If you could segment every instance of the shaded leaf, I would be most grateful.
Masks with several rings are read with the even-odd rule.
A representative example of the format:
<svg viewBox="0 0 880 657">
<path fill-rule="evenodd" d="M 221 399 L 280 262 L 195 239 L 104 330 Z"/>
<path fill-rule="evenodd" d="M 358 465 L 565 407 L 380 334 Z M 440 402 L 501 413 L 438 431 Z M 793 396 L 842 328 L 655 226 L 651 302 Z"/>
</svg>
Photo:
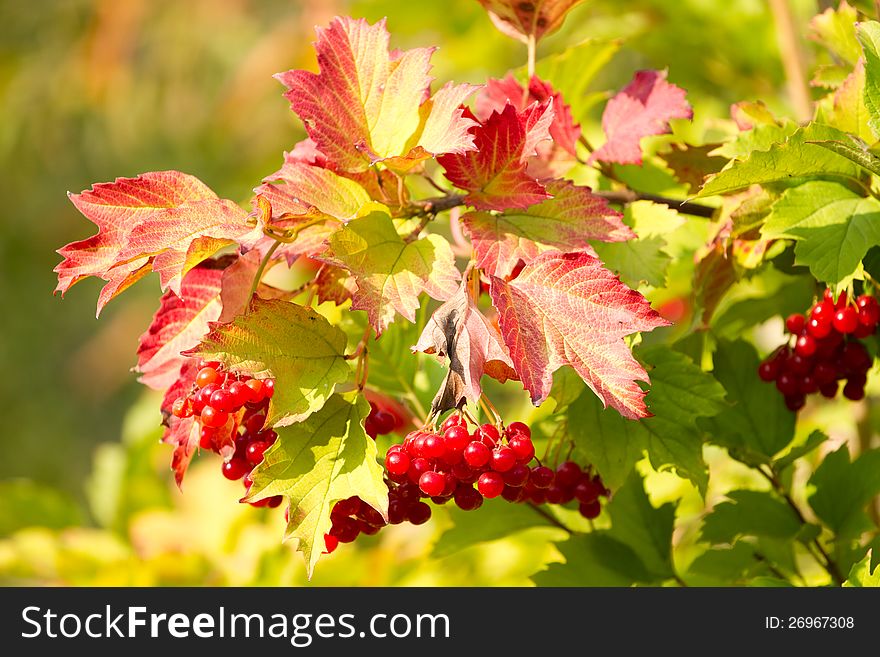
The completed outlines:
<svg viewBox="0 0 880 657">
<path fill-rule="evenodd" d="M 632 231 L 622 223 L 620 213 L 610 208 L 606 200 L 592 194 L 590 188 L 577 186 L 568 181 L 558 180 L 548 183 L 546 189 L 553 197 L 522 211 L 511 210 L 501 213 L 473 212 L 462 216 L 462 224 L 473 244 L 477 265 L 488 274 L 508 278 L 520 260 L 528 264 L 541 253 L 551 249 L 565 252 L 590 249 L 590 239 L 614 242 L 626 240 L 633 236 Z"/>
<path fill-rule="evenodd" d="M 880 566 L 875 567 L 873 572 L 871 572 L 871 552 L 869 551 L 862 560 L 855 564 L 850 571 L 846 581 L 843 584 L 844 587 L 880 587 Z"/>
<path fill-rule="evenodd" d="M 817 430 L 812 432 L 803 443 L 792 448 L 785 454 L 774 460 L 772 466 L 775 472 L 781 472 L 791 465 L 798 459 L 808 454 L 824 443 L 828 438 L 827 434 Z"/>
<path fill-rule="evenodd" d="M 801 528 L 801 523 L 793 511 L 785 502 L 768 492 L 748 490 L 736 490 L 726 493 L 728 500 L 717 504 L 705 518 L 701 534 L 702 540 L 712 543 L 733 543 L 739 536 L 761 536 L 789 540 L 796 537 Z"/>
<path fill-rule="evenodd" d="M 587 534 L 573 536 L 565 542 L 557 544 L 557 548 L 565 559 L 565 564 L 552 563 L 545 569 L 530 577 L 537 586 L 548 587 L 595 587 L 628 586 L 639 583 L 652 583 L 654 579 L 632 548 L 610 536 L 605 532 L 592 532 Z"/>
<path fill-rule="evenodd" d="M 841 539 L 854 538 L 872 525 L 865 512 L 866 505 L 880 492 L 880 450 L 868 450 L 851 462 L 847 446 L 843 445 L 837 450 L 826 455 L 820 465 L 813 474 L 808 483 L 816 489 L 808 498 L 809 504 L 819 518 Z"/>
<path fill-rule="evenodd" d="M 697 193 L 707 175 L 717 173 L 726 163 L 725 158 L 710 154 L 719 147 L 719 144 L 708 144 L 700 146 L 672 143 L 667 151 L 658 153 L 658 157 L 671 169 L 678 181 L 688 187 L 690 193 Z"/>
<path fill-rule="evenodd" d="M 563 365 L 571 365 L 603 401 L 628 418 L 645 417 L 644 393 L 635 381 L 648 381 L 647 374 L 633 357 L 623 339 L 627 335 L 667 324 L 640 294 L 624 285 L 604 267 L 598 259 L 587 253 L 562 253 L 546 252 L 526 266 L 517 278 L 509 283 L 495 276 L 491 278 L 490 295 L 499 313 L 499 325 L 516 370 L 535 404 L 540 404 L 550 392 L 553 372 Z"/>
<path fill-rule="evenodd" d="M 302 422 L 278 430 L 278 439 L 265 453 L 263 461 L 255 467 L 251 475 L 253 482 L 246 500 L 256 501 L 277 495 L 283 495 L 289 503 L 289 519 L 284 538 L 297 540 L 297 550 L 303 553 L 310 577 L 324 547 L 324 535 L 329 532 L 331 525 L 330 512 L 336 501 L 355 495 L 378 511 L 387 519 L 388 503 L 388 489 L 383 479 L 383 468 L 378 464 L 376 443 L 364 432 L 363 421 L 370 411 L 369 403 L 361 396 L 351 402 L 341 395 L 333 395 L 319 411 Z"/>
<path fill-rule="evenodd" d="M 441 358 L 449 357 L 449 370 L 446 378 L 432 404 L 432 414 L 460 407 L 467 401 L 477 403 L 482 393 L 480 381 L 484 373 L 502 383 L 517 376 L 498 330 L 483 316 L 470 295 L 466 281 L 454 296 L 435 311 L 425 328 L 413 350 L 436 355 Z"/>
<path fill-rule="evenodd" d="M 398 313 L 412 323 L 415 319 L 415 313 L 419 306 L 419 295 L 423 292 L 438 300 L 448 300 L 458 289 L 459 273 L 455 266 L 454 256 L 448 242 L 440 236 L 428 235 L 408 242 L 398 234 L 390 217 L 383 213 L 373 213 L 350 222 L 330 238 L 328 251 L 324 257 L 331 263 L 346 268 L 354 276 L 357 286 L 352 298 L 352 310 L 366 310 L 377 335 L 381 334 Z"/>
<path fill-rule="evenodd" d="M 344 358 L 346 335 L 316 312 L 288 302 L 255 298 L 248 313 L 238 316 L 230 324 L 213 324 L 210 332 L 196 348 L 186 351 L 186 355 L 219 361 L 232 371 L 263 377 L 273 377 L 276 381 L 276 391 L 267 413 L 266 425 L 271 426 L 284 426 L 301 421 L 322 407 L 333 393 L 335 385 L 347 379 L 351 370 Z"/>
<path fill-rule="evenodd" d="M 666 71 L 638 71 L 630 83 L 608 101 L 602 117 L 602 125 L 607 141 L 591 155 L 590 160 L 626 164 L 642 164 L 641 138 L 670 132 L 669 120 L 674 119 L 690 119 L 693 115 L 692 108 L 685 99 L 686 91 L 666 81 Z"/>
<path fill-rule="evenodd" d="M 853 274 L 870 247 L 880 243 L 880 200 L 861 197 L 839 183 L 824 181 L 813 181 L 786 190 L 773 206 L 762 230 L 762 236 L 769 238 L 793 238 L 798 240 L 795 250 L 797 264 L 807 265 L 818 280 L 833 284 L 844 280 Z"/>
<path fill-rule="evenodd" d="M 868 124 L 875 136 L 880 136 L 880 23 L 873 21 L 866 21 L 857 24 L 856 33 L 858 40 L 861 44 L 865 62 L 865 68 L 864 103 L 868 111 Z"/>
</svg>

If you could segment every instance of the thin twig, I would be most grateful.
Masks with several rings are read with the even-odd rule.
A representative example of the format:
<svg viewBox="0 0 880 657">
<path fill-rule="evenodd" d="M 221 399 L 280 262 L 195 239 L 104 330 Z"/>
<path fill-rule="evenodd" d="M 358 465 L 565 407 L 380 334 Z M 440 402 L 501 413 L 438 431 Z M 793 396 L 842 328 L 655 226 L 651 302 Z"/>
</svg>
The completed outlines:
<svg viewBox="0 0 880 657">
<path fill-rule="evenodd" d="M 534 34 L 530 34 L 527 41 L 527 72 L 530 80 L 535 74 L 536 44 L 536 39 Z"/>
<path fill-rule="evenodd" d="M 564 524 L 553 515 L 545 510 L 530 502 L 526 504 L 537 513 L 542 516 L 553 525 L 565 531 L 570 535 L 574 534 L 573 530 Z"/>
<path fill-rule="evenodd" d="M 277 241 L 272 244 L 272 245 L 262 259 L 252 282 L 248 297 L 249 300 L 253 299 L 266 268 L 272 256 L 281 244 L 281 242 Z"/>
</svg>

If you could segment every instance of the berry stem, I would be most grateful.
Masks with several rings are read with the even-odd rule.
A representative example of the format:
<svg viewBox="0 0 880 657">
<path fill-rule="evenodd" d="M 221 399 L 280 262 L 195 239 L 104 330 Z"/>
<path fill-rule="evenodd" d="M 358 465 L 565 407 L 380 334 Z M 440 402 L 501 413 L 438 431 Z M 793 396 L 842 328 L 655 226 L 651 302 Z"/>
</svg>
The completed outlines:
<svg viewBox="0 0 880 657">
<path fill-rule="evenodd" d="M 249 300 L 252 300 L 256 294 L 260 282 L 268 264 L 271 258 L 280 245 L 281 241 L 275 241 L 265 254 L 260 263 L 251 285 L 248 297 Z"/>
<path fill-rule="evenodd" d="M 537 513 L 545 518 L 549 522 L 556 527 L 565 531 L 572 536 L 575 532 L 563 523 L 551 513 L 543 509 L 532 502 L 528 502 L 527 505 Z"/>
<path fill-rule="evenodd" d="M 827 552 L 818 539 L 814 538 L 810 543 L 806 544 L 807 549 L 814 558 L 828 573 L 838 586 L 842 585 L 845 580 L 837 565 Z M 785 489 L 775 472 L 768 472 L 761 466 L 754 468 L 767 479 L 773 488 L 786 502 L 793 511 L 801 524 L 805 525 L 809 523 L 791 496 Z"/>
<path fill-rule="evenodd" d="M 493 423 L 497 426 L 504 426 L 500 415 L 497 410 L 483 391 L 480 397 L 480 403 L 485 413 L 493 418 Z"/>
</svg>

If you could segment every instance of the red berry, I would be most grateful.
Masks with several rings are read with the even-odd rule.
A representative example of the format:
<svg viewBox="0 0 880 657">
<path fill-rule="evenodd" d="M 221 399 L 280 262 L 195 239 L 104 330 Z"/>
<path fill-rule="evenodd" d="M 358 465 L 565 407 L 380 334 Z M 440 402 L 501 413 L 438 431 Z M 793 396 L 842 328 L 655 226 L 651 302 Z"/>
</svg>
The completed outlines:
<svg viewBox="0 0 880 657">
<path fill-rule="evenodd" d="M 776 380 L 776 386 L 783 395 L 791 395 L 796 394 L 799 388 L 799 381 L 795 376 L 787 372 L 783 372 Z"/>
<path fill-rule="evenodd" d="M 466 446 L 464 453 L 464 459 L 467 464 L 473 468 L 480 468 L 486 465 L 492 456 L 492 452 L 487 446 L 480 442 L 472 441 Z"/>
<path fill-rule="evenodd" d="M 521 464 L 516 464 L 505 472 L 503 474 L 504 483 L 511 487 L 518 488 L 524 486 L 529 478 L 530 471 L 529 468 Z"/>
<path fill-rule="evenodd" d="M 859 342 L 849 342 L 843 348 L 841 355 L 841 359 L 844 366 L 848 371 L 865 371 L 869 370 L 872 364 L 872 359 L 863 345 Z"/>
<path fill-rule="evenodd" d="M 868 325 L 860 323 L 856 330 L 851 334 L 856 338 L 862 339 L 871 336 L 876 330 L 876 325 L 872 324 Z"/>
<path fill-rule="evenodd" d="M 530 438 L 529 438 L 521 434 L 513 437 L 508 444 L 510 448 L 514 453 L 518 461 L 522 463 L 528 463 L 535 455 L 535 450 L 534 445 Z"/>
<path fill-rule="evenodd" d="M 848 400 L 857 401 L 863 399 L 865 395 L 864 384 L 858 381 L 848 381 L 843 389 L 843 394 Z"/>
<path fill-rule="evenodd" d="M 531 471 L 529 479 L 529 483 L 537 489 L 545 489 L 551 486 L 555 477 L 553 470 L 545 466 L 538 466 Z"/>
<path fill-rule="evenodd" d="M 794 335 L 800 334 L 804 329 L 806 325 L 806 319 L 804 315 L 800 314 L 791 314 L 786 320 L 786 327 L 789 332 Z"/>
<path fill-rule="evenodd" d="M 246 404 L 250 398 L 250 390 L 244 381 L 234 381 L 228 386 L 228 391 L 233 400 L 233 408 L 237 410 Z"/>
<path fill-rule="evenodd" d="M 832 321 L 830 316 L 822 315 L 819 317 L 812 317 L 807 324 L 807 330 L 814 338 L 821 339 L 826 337 L 831 333 L 832 327 Z"/>
<path fill-rule="evenodd" d="M 831 399 L 835 397 L 837 393 L 838 389 L 838 385 L 837 381 L 833 381 L 826 384 L 820 385 L 820 394 L 824 397 Z"/>
<path fill-rule="evenodd" d="M 546 501 L 550 504 L 562 504 L 565 497 L 565 490 L 558 484 L 554 483 L 551 487 L 546 490 Z"/>
<path fill-rule="evenodd" d="M 507 431 L 509 436 L 513 436 L 517 434 L 521 434 L 527 438 L 531 438 L 531 432 L 529 427 L 525 423 L 519 422 L 514 422 L 507 426 Z"/>
<path fill-rule="evenodd" d="M 215 430 L 212 428 L 203 426 L 200 431 L 200 435 L 199 446 L 203 449 L 214 449 Z"/>
<path fill-rule="evenodd" d="M 229 413 L 234 410 L 234 397 L 226 390 L 221 388 L 213 392 L 208 403 L 217 410 Z"/>
<path fill-rule="evenodd" d="M 387 411 L 379 409 L 374 415 L 374 419 L 378 434 L 381 435 L 387 434 L 392 432 L 396 425 L 396 420 L 394 415 Z"/>
<path fill-rule="evenodd" d="M 431 508 L 425 502 L 416 502 L 409 508 L 407 516 L 410 523 L 417 525 L 424 524 L 431 516 Z"/>
<path fill-rule="evenodd" d="M 475 440 L 480 440 L 487 446 L 491 448 L 500 440 L 500 434 L 498 430 L 493 424 L 485 423 L 476 429 L 473 436 Z"/>
<path fill-rule="evenodd" d="M 256 465 L 262 461 L 264 453 L 269 446 L 269 444 L 261 441 L 253 441 L 248 444 L 245 454 L 249 463 Z"/>
<path fill-rule="evenodd" d="M 834 313 L 833 325 L 834 329 L 843 334 L 848 334 L 855 331 L 859 324 L 859 319 L 857 310 L 853 306 L 848 306 Z"/>
<path fill-rule="evenodd" d="M 804 333 L 797 338 L 795 349 L 797 355 L 807 358 L 812 356 L 816 351 L 817 346 L 816 339 L 808 333 Z"/>
<path fill-rule="evenodd" d="M 857 298 L 856 303 L 858 310 L 859 320 L 860 324 L 872 327 L 876 326 L 880 320 L 880 305 L 875 298 L 869 295 L 862 295 Z"/>
<path fill-rule="evenodd" d="M 439 436 L 435 434 L 430 434 L 425 438 L 422 452 L 426 458 L 438 459 L 443 457 L 446 451 L 443 439 Z"/>
<path fill-rule="evenodd" d="M 341 517 L 355 516 L 359 512 L 362 505 L 361 499 L 356 496 L 353 496 L 337 501 L 332 510 L 330 515 Z"/>
<path fill-rule="evenodd" d="M 835 381 L 836 377 L 836 369 L 830 364 L 825 362 L 821 362 L 816 365 L 813 371 L 812 375 L 818 385 L 821 386 Z"/>
<path fill-rule="evenodd" d="M 587 503 L 581 503 L 578 509 L 580 514 L 585 518 L 590 519 L 594 519 L 600 515 L 601 511 L 601 506 L 597 499 Z"/>
<path fill-rule="evenodd" d="M 211 406 L 207 406 L 201 411 L 200 420 L 202 425 L 214 428 L 218 428 L 224 426 L 228 420 L 228 413 L 218 410 Z"/>
<path fill-rule="evenodd" d="M 331 554 L 337 547 L 339 542 L 337 538 L 330 534 L 324 534 L 325 549 L 323 553 L 326 554 Z"/>
<path fill-rule="evenodd" d="M 249 402 L 253 404 L 257 404 L 261 402 L 265 399 L 265 391 L 263 381 L 258 379 L 250 379 L 245 382 L 250 391 L 249 396 Z"/>
<path fill-rule="evenodd" d="M 525 495 L 524 491 L 522 487 L 514 487 L 507 485 L 505 485 L 500 496 L 508 502 L 516 503 L 521 501 L 524 499 Z"/>
<path fill-rule="evenodd" d="M 200 389 L 210 384 L 219 382 L 220 376 L 216 369 L 212 367 L 203 367 L 196 375 L 195 383 Z"/>
<path fill-rule="evenodd" d="M 360 533 L 360 528 L 357 520 L 347 517 L 343 517 L 334 523 L 330 530 L 330 534 L 338 539 L 338 543 L 350 543 L 354 541 Z"/>
<path fill-rule="evenodd" d="M 758 371 L 759 376 L 763 381 L 768 382 L 774 381 L 778 374 L 779 370 L 779 361 L 774 360 L 763 361 L 759 366 Z"/>
<path fill-rule="evenodd" d="M 556 473 L 555 481 L 562 487 L 569 487 L 575 485 L 582 472 L 581 468 L 575 463 L 571 461 L 566 461 L 559 466 Z"/>
<path fill-rule="evenodd" d="M 264 394 L 266 399 L 270 399 L 274 396 L 275 386 L 275 379 L 264 379 L 263 382 L 263 388 Z"/>
<path fill-rule="evenodd" d="M 799 393 L 806 395 L 811 394 L 817 392 L 819 388 L 819 385 L 816 381 L 814 377 L 810 375 L 805 375 L 802 379 L 799 386 Z"/>
<path fill-rule="evenodd" d="M 491 452 L 491 468 L 497 472 L 503 473 L 508 471 L 515 465 L 517 460 L 516 455 L 510 447 L 503 446 Z"/>
<path fill-rule="evenodd" d="M 461 463 L 454 464 L 451 470 L 451 474 L 460 482 L 465 483 L 473 483 L 477 480 L 478 473 L 471 469 L 469 465 L 464 462 L 459 462 Z"/>
<path fill-rule="evenodd" d="M 441 426 L 441 430 L 445 432 L 447 430 L 452 427 L 457 426 L 466 427 L 466 421 L 464 417 L 455 413 L 454 413 L 445 420 Z"/>
<path fill-rule="evenodd" d="M 463 451 L 471 439 L 470 435 L 466 428 L 460 425 L 454 425 L 444 430 L 444 437 L 447 449 L 453 449 Z"/>
<path fill-rule="evenodd" d="M 817 318 L 826 317 L 829 321 L 831 320 L 835 310 L 834 304 L 828 298 L 827 300 L 815 304 L 810 312 L 810 318 Z"/>
<path fill-rule="evenodd" d="M 244 458 L 233 458 L 232 459 L 223 463 L 221 469 L 223 476 L 228 479 L 234 481 L 240 479 L 250 471 L 250 466 Z"/>
<path fill-rule="evenodd" d="M 499 496 L 502 492 L 504 488 L 504 482 L 502 476 L 496 472 L 489 471 L 481 474 L 477 482 L 477 490 L 484 498 L 494 498 Z"/>
<path fill-rule="evenodd" d="M 801 394 L 797 393 L 792 395 L 785 395 L 785 403 L 788 409 L 795 412 L 801 409 L 805 404 L 805 397 Z"/>
<path fill-rule="evenodd" d="M 407 476 L 413 483 L 418 484 L 419 481 L 422 474 L 432 469 L 429 461 L 420 457 L 416 458 L 411 460 L 410 466 L 407 472 Z"/>
<path fill-rule="evenodd" d="M 588 476 L 583 475 L 576 484 L 573 491 L 575 499 L 582 504 L 588 504 L 597 500 L 604 490 L 604 488 L 599 481 L 595 480 Z"/>
<path fill-rule="evenodd" d="M 402 475 L 406 473 L 410 466 L 410 459 L 407 453 L 402 451 L 397 451 L 386 454 L 385 465 L 389 473 L 397 475 Z"/>
<path fill-rule="evenodd" d="M 258 433 L 264 427 L 266 416 L 262 414 L 251 415 L 246 421 L 245 426 L 246 432 L 252 434 Z"/>
<path fill-rule="evenodd" d="M 478 509 L 483 504 L 483 498 L 481 494 L 470 485 L 459 485 L 454 494 L 454 502 L 459 508 L 465 511 L 470 511 Z"/>
<path fill-rule="evenodd" d="M 446 479 L 442 474 L 431 471 L 422 473 L 419 479 L 419 487 L 428 497 L 438 496 L 442 494 L 446 486 Z"/>
</svg>

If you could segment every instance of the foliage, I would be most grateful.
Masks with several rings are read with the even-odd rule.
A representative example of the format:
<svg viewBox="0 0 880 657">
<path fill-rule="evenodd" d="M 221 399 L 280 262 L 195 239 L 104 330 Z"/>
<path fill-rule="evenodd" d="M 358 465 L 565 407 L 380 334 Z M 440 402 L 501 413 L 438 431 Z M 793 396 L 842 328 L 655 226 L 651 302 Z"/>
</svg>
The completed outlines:
<svg viewBox="0 0 880 657">
<path fill-rule="evenodd" d="M 192 389 L 199 361 L 217 362 L 224 371 L 272 379 L 277 387 L 265 416 L 279 437 L 251 474 L 245 503 L 283 495 L 289 507 L 286 537 L 294 538 L 312 574 L 336 503 L 356 495 L 388 520 L 387 476 L 378 462 L 388 444 L 370 433 L 371 406 L 398 408 L 401 435 L 412 427 L 436 427 L 446 410 L 504 425 L 515 414 L 531 419 L 543 463 L 585 462 L 611 491 L 598 519 L 587 522 L 565 504 L 546 512 L 531 504 L 488 503 L 474 515 L 451 512 L 433 555 L 442 559 L 515 534 L 557 540 L 558 555 L 534 566 L 532 580 L 539 585 L 870 584 L 876 579 L 868 552 L 877 545 L 878 453 L 871 443 L 871 402 L 856 402 L 861 439 L 851 455 L 823 416 L 839 406 L 820 401 L 795 414 L 758 379 L 757 370 L 782 314 L 802 310 L 825 287 L 850 299 L 876 293 L 868 252 L 880 243 L 876 230 L 879 60 L 875 41 L 880 27 L 845 3 L 814 18 L 810 28 L 826 63 L 817 73 L 814 120 L 800 126 L 757 103 L 733 105 L 730 117 L 708 122 L 680 85 L 674 57 L 666 70 L 620 71 L 598 121 L 586 88 L 619 43 L 585 42 L 536 62 L 537 43 L 563 26 L 567 11 L 589 12 L 589 4 L 483 2 L 500 31 L 525 43 L 527 66 L 482 86 L 431 82 L 431 48 L 392 49 L 385 23 L 339 17 L 317 32 L 318 73 L 295 70 L 277 75 L 308 136 L 284 155 L 283 166 L 256 185 L 249 212 L 190 175 L 166 170 L 100 184 L 70 198 L 99 232 L 61 248 L 57 292 L 91 276 L 105 280 L 98 309 L 154 271 L 165 294 L 137 353 L 141 382 L 164 394 L 165 441 L 174 444 L 178 484 L 198 450 L 199 428 L 193 416 L 171 413 L 171 401 Z M 292 263 L 306 281 L 283 276 Z M 75 522 L 62 508 L 57 526 Z"/>
</svg>

